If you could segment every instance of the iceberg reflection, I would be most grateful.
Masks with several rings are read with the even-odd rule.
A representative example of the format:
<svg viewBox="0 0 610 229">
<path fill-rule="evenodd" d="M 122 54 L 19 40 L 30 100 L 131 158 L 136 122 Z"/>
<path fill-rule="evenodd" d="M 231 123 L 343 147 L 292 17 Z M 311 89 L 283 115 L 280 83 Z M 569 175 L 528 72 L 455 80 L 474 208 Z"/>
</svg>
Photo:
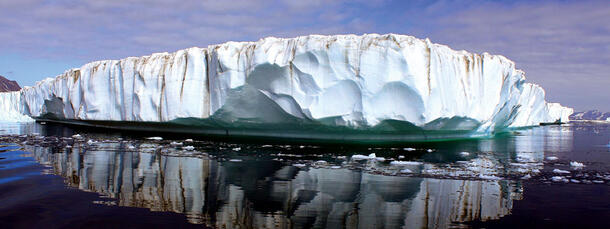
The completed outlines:
<svg viewBox="0 0 610 229">
<path fill-rule="evenodd" d="M 119 206 L 148 208 L 154 211 L 171 211 L 185 214 L 191 223 L 227 228 L 310 228 L 380 228 L 391 227 L 416 228 L 427 227 L 434 228 L 447 227 L 456 222 L 497 219 L 511 212 L 513 201 L 521 199 L 522 189 L 519 182 L 507 180 L 457 180 L 383 175 L 354 169 L 319 167 L 298 168 L 279 161 L 251 159 L 236 162 L 219 160 L 204 154 L 196 156 L 182 156 L 178 153 L 167 153 L 162 150 L 136 151 L 125 151 L 126 143 L 101 143 L 99 148 L 87 149 L 79 147 L 58 150 L 51 148 L 27 146 L 26 150 L 34 153 L 35 157 L 39 162 L 53 167 L 55 173 L 64 177 L 68 185 L 87 191 L 96 192 L 105 197 L 114 198 Z"/>
</svg>

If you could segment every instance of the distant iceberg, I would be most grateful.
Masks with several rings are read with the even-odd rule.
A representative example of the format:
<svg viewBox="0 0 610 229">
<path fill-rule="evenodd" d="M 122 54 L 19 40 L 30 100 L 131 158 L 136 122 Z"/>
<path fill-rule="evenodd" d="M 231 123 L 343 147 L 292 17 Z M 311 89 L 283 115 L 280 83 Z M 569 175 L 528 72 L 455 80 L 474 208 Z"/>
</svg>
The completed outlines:
<svg viewBox="0 0 610 229">
<path fill-rule="evenodd" d="M 191 48 L 171 53 L 157 53 L 147 56 L 93 62 L 22 89 L 17 96 L 1 96 L 0 105 L 8 109 L 0 118 L 6 120 L 16 120 L 24 116 L 61 120 L 79 123 L 89 123 L 99 121 L 165 123 L 169 122 L 225 134 L 251 130 L 262 130 L 266 133 L 273 132 L 306 130 L 309 134 L 338 130 L 349 135 L 350 131 L 380 132 L 401 135 L 405 133 L 425 134 L 429 131 L 458 131 L 472 133 L 488 133 L 509 127 L 531 126 L 560 120 L 566 122 L 573 109 L 554 103 L 546 103 L 544 90 L 536 84 L 525 83 L 524 72 L 515 69 L 515 64 L 503 56 L 455 51 L 446 46 L 409 36 L 390 34 L 383 34 L 325 36 L 313 35 L 287 39 L 270 37 L 254 42 L 229 42 L 204 48 Z"/>
</svg>

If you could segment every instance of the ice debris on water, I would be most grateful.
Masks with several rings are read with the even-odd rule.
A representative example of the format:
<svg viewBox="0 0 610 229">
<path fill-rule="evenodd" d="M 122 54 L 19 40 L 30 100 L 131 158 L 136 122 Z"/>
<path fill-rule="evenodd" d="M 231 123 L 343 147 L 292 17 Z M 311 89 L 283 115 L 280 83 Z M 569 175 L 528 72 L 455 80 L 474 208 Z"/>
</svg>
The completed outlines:
<svg viewBox="0 0 610 229">
<path fill-rule="evenodd" d="M 584 164 L 576 161 L 572 161 L 571 163 L 570 161 L 570 165 L 571 167 L 580 168 L 584 167 Z"/>
<path fill-rule="evenodd" d="M 404 148 L 405 151 L 414 151 L 417 149 L 413 148 Z"/>
<path fill-rule="evenodd" d="M 558 160 L 558 157 L 552 156 L 550 156 L 546 158 L 547 160 L 551 161 Z"/>
<path fill-rule="evenodd" d="M 233 162 L 242 162 L 242 160 L 240 159 L 231 159 L 228 161 Z"/>
<path fill-rule="evenodd" d="M 569 171 L 559 169 L 555 169 L 554 168 L 553 173 L 562 174 L 568 174 L 571 172 Z"/>
<path fill-rule="evenodd" d="M 399 171 L 401 172 L 399 173 L 414 173 L 409 169 L 403 169 Z"/>
<path fill-rule="evenodd" d="M 149 140 L 160 141 L 164 139 L 161 137 L 149 137 L 145 139 Z"/>
<path fill-rule="evenodd" d="M 195 149 L 195 147 L 193 146 L 185 146 L 181 148 L 184 150 L 191 151 Z"/>
<path fill-rule="evenodd" d="M 566 178 L 561 176 L 554 176 L 550 179 L 554 182 L 563 182 L 567 183 L 570 181 Z"/>
<path fill-rule="evenodd" d="M 462 151 L 464 152 L 460 152 L 460 155 L 463 156 L 468 156 L 471 154 L 468 152 Z"/>
</svg>

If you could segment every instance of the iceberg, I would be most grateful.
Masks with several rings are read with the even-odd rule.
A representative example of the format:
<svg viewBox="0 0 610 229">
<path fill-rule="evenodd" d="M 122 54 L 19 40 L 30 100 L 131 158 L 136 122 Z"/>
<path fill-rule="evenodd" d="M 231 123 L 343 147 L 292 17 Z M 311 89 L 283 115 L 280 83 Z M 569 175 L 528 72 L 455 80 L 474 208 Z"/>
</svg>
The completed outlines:
<svg viewBox="0 0 610 229">
<path fill-rule="evenodd" d="M 1 96 L 1 106 L 8 108 L 2 119 L 16 120 L 25 116 L 63 121 L 80 124 L 107 125 L 114 122 L 159 124 L 172 123 L 211 134 L 293 137 L 312 136 L 325 139 L 324 133 L 341 132 L 344 136 L 356 136 L 361 133 L 384 133 L 405 141 L 405 136 L 432 136 L 428 133 L 460 133 L 459 135 L 487 134 L 507 128 L 532 126 L 550 122 L 567 121 L 573 109 L 545 101 L 545 92 L 540 86 L 525 82 L 525 73 L 515 68 L 515 63 L 502 56 L 485 53 L 479 54 L 453 50 L 446 46 L 410 36 L 391 34 L 366 34 L 362 35 L 313 35 L 290 38 L 268 37 L 255 42 L 232 42 L 200 48 L 194 47 L 170 53 L 156 53 L 148 56 L 92 62 L 53 78 L 43 80 L 14 94 Z M 121 123 L 118 128 L 127 128 Z"/>
</svg>

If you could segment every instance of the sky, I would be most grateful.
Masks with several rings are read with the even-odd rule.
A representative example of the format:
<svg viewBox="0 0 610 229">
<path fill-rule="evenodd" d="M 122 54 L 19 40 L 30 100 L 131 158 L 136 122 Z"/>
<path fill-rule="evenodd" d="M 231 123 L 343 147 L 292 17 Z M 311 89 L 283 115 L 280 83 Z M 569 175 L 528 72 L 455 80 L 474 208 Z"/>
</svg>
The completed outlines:
<svg viewBox="0 0 610 229">
<path fill-rule="evenodd" d="M 596 109 L 610 111 L 610 30 L 610 1 L 510 1 L 440 0 L 434 1 L 412 0 L 249 0 L 218 1 L 206 0 L 79 0 L 0 0 L 0 74 L 17 81 L 22 85 L 32 85 L 43 78 L 56 76 L 68 69 L 79 67 L 91 61 L 147 55 L 156 52 L 170 52 L 194 46 L 200 47 L 232 41 L 255 41 L 268 36 L 289 37 L 312 34 L 338 34 L 391 33 L 411 35 L 420 38 L 428 38 L 435 43 L 445 44 L 454 49 L 479 53 L 486 52 L 505 56 L 514 61 L 517 67 L 526 72 L 527 81 L 541 85 L 546 90 L 547 101 L 558 102 L 579 110 Z"/>
</svg>

